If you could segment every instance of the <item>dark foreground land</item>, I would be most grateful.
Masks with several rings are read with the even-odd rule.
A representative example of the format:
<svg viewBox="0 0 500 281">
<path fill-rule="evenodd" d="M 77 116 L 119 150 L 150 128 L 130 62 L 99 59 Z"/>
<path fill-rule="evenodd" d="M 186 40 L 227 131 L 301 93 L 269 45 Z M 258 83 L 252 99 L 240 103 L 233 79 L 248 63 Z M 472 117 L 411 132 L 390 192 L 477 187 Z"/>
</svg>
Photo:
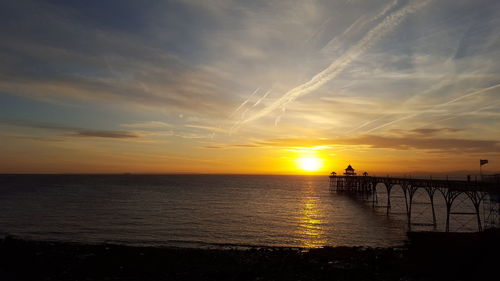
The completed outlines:
<svg viewBox="0 0 500 281">
<path fill-rule="evenodd" d="M 498 232 L 486 232 L 480 235 L 410 234 L 410 243 L 402 248 L 376 248 L 342 247 L 316 249 L 256 248 L 244 250 L 228 249 L 201 249 L 134 247 L 111 245 L 89 245 L 55 242 L 28 241 L 10 237 L 0 240 L 0 280 L 489 280 L 497 274 L 500 258 L 500 241 Z"/>
</svg>

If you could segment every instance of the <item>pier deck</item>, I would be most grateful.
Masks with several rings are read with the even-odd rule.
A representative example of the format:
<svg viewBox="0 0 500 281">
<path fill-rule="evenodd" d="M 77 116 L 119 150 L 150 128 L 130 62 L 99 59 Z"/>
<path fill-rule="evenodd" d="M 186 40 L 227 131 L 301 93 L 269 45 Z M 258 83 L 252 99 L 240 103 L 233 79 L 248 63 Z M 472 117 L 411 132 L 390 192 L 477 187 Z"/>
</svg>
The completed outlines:
<svg viewBox="0 0 500 281">
<path fill-rule="evenodd" d="M 476 215 L 477 227 L 479 231 L 483 231 L 483 224 L 480 214 L 480 206 L 486 202 L 490 207 L 487 224 L 495 227 L 499 227 L 500 183 L 497 177 L 488 178 L 488 181 L 466 181 L 442 179 L 427 179 L 411 178 L 385 177 L 368 176 L 366 173 L 362 176 L 357 175 L 351 170 L 346 170 L 346 174 L 337 176 L 334 172 L 330 177 L 330 188 L 336 192 L 362 195 L 365 199 L 370 197 L 373 203 L 373 207 L 382 207 L 387 209 L 387 214 L 390 214 L 391 204 L 391 199 L 394 200 L 391 196 L 391 192 L 395 186 L 399 186 L 403 192 L 404 203 L 406 208 L 406 216 L 409 230 L 411 229 L 412 221 L 412 209 L 416 203 L 413 198 L 417 190 L 423 189 L 427 193 L 430 207 L 432 212 L 432 225 L 437 224 L 434 200 L 436 194 L 441 194 L 446 204 L 446 218 L 445 231 L 448 232 L 450 228 L 450 215 Z M 452 207 L 455 199 L 461 195 L 466 195 L 470 200 L 474 208 L 474 212 L 452 212 Z M 377 199 L 377 190 L 381 188 L 385 189 L 386 199 L 386 204 L 382 206 L 376 206 Z"/>
</svg>

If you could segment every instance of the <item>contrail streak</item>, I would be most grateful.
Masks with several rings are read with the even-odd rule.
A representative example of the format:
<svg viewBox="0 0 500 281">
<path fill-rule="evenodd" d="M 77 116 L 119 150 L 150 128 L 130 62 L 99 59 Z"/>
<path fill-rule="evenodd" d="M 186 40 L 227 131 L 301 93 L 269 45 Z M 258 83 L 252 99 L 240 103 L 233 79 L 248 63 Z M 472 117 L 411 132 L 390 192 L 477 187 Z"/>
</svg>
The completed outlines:
<svg viewBox="0 0 500 281">
<path fill-rule="evenodd" d="M 468 115 L 472 113 L 476 113 L 486 109 L 494 108 L 499 105 L 500 105 L 500 101 L 496 103 L 490 104 L 486 106 L 478 108 L 478 109 L 471 111 L 467 111 L 459 113 L 452 114 L 452 113 L 446 115 L 450 117 L 448 117 L 436 120 L 433 121 L 422 125 L 415 128 L 416 129 L 420 128 L 424 128 L 428 126 L 429 125 L 439 123 L 445 121 L 450 120 L 461 117 L 461 116 Z"/>
<path fill-rule="evenodd" d="M 345 30 L 339 37 L 343 39 L 343 37 L 347 36 L 352 30 L 358 30 L 363 27 L 367 24 L 378 20 L 382 17 L 388 12 L 392 9 L 398 4 L 399 0 L 394 0 L 389 4 L 379 13 L 375 16 L 369 19 L 364 19 L 364 17 L 360 17 Z M 338 40 L 342 40 L 337 37 L 333 37 L 326 45 L 323 49 L 330 45 L 333 41 Z"/>
<path fill-rule="evenodd" d="M 333 17 L 330 17 L 324 21 L 320 26 L 316 32 L 314 32 L 314 34 L 307 39 L 306 39 L 304 43 L 306 44 L 310 41 L 311 41 L 319 34 L 324 30 L 326 25 L 332 18 Z"/>
<path fill-rule="evenodd" d="M 272 90 L 268 90 L 263 96 L 256 101 L 252 107 L 254 107 L 261 103 L 263 99 L 264 100 Z"/>
<path fill-rule="evenodd" d="M 247 107 L 241 114 L 241 117 L 242 119 L 245 118 L 246 115 L 249 110 L 254 107 L 258 105 L 271 91 L 272 90 L 268 90 L 265 94 L 254 103 L 251 107 Z M 253 95 L 247 100 L 248 101 L 249 101 Z"/>
<path fill-rule="evenodd" d="M 347 134 L 351 134 L 355 132 L 360 129 L 365 127 L 382 119 L 388 116 L 388 114 L 386 114 L 382 116 L 375 119 L 370 120 L 365 122 L 357 127 L 354 128 L 348 131 L 347 130 Z"/>
<path fill-rule="evenodd" d="M 258 89 L 255 89 L 253 93 L 237 108 L 233 111 L 234 112 L 230 114 L 229 117 L 232 117 L 233 116 L 249 102 L 252 97 L 260 90 L 260 88 L 256 88 Z"/>
<path fill-rule="evenodd" d="M 411 114 L 408 115 L 392 121 L 386 123 L 371 129 L 365 132 L 366 134 L 393 124 L 410 118 L 415 117 L 422 114 L 427 113 L 439 108 L 445 107 L 451 104 L 464 99 L 481 94 L 500 87 L 500 83 L 495 85 L 475 91 L 461 96 L 444 103 L 432 106 L 431 108 L 422 111 L 417 113 Z"/>
<path fill-rule="evenodd" d="M 385 35 L 391 31 L 403 21 L 406 16 L 417 11 L 433 0 L 426 1 L 420 1 L 415 4 L 410 4 L 403 8 L 387 16 L 384 20 L 371 30 L 355 45 L 351 48 L 342 56 L 333 62 L 325 69 L 317 74 L 308 81 L 290 90 L 272 104 L 253 115 L 243 120 L 241 124 L 247 123 L 262 118 L 278 108 L 283 108 L 289 103 L 301 96 L 306 95 L 314 91 L 336 77 L 342 71 L 369 48 L 382 39 Z"/>
</svg>

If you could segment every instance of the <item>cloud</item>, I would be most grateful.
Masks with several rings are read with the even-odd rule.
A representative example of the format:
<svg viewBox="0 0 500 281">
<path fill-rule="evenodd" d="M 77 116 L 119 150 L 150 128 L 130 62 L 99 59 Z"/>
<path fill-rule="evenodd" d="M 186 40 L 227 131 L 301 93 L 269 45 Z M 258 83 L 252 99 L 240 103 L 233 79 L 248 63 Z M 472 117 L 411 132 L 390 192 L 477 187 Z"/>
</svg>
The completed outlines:
<svg viewBox="0 0 500 281">
<path fill-rule="evenodd" d="M 206 148 L 213 149 L 226 148 L 255 148 L 262 147 L 262 145 L 258 144 L 236 144 L 232 145 L 205 145 L 201 147 Z"/>
<path fill-rule="evenodd" d="M 409 130 L 407 130 L 395 129 L 388 132 L 393 133 L 400 136 L 409 136 L 415 134 L 415 135 L 419 135 L 419 137 L 433 137 L 437 135 L 440 135 L 454 133 L 463 132 L 463 130 L 461 129 L 442 127 L 444 128 L 420 128 Z"/>
<path fill-rule="evenodd" d="M 0 21 L 4 27 L 0 32 L 0 36 L 9 40 L 0 40 L 0 92 L 42 100 L 62 99 L 66 101 L 99 103 L 107 106 L 146 107 L 155 109 L 188 112 L 213 116 L 221 116 L 223 109 L 234 105 L 228 96 L 234 89 L 235 81 L 223 71 L 204 64 L 193 63 L 188 59 L 181 59 L 174 51 L 178 46 L 165 49 L 166 42 L 144 39 L 150 30 L 116 30 L 114 21 L 101 26 L 96 22 L 86 22 L 95 14 L 83 15 L 87 7 L 69 8 L 74 4 L 69 3 L 65 6 L 25 0 L 22 5 L 9 5 L 5 8 L 9 15 L 4 17 Z M 154 12 L 143 6 L 141 12 Z M 98 19 L 111 21 L 118 20 L 110 15 L 109 19 Z M 183 42 L 174 42 L 182 47 Z M 166 10 L 174 15 L 175 11 Z M 135 4 L 127 3 L 128 7 Z"/>
<path fill-rule="evenodd" d="M 396 27 L 404 20 L 406 16 L 417 11 L 429 3 L 431 1 L 420 1 L 416 3 L 413 2 L 387 16 L 377 25 L 372 29 L 357 43 L 350 48 L 339 58 L 335 60 L 325 69 L 318 73 L 307 82 L 296 87 L 290 90 L 270 105 L 261 110 L 240 122 L 244 124 L 258 119 L 265 116 L 278 108 L 284 109 L 286 105 L 295 100 L 299 97 L 310 93 L 314 91 L 336 77 L 341 72 L 369 48 L 376 43 Z M 391 9 L 384 9 L 385 13 Z"/>
<path fill-rule="evenodd" d="M 222 85 L 226 85 L 225 78 L 210 69 L 183 67 L 173 68 L 171 63 L 167 61 L 162 68 L 158 68 L 145 62 L 139 62 L 134 65 L 124 65 L 120 68 L 122 77 L 111 77 L 105 74 L 100 77 L 84 76 L 77 74 L 48 73 L 32 75 L 28 74 L 12 73 L 12 69 L 3 71 L 12 66 L 6 65 L 0 68 L 3 74 L 0 78 L 0 91 L 17 95 L 45 100 L 56 98 L 61 98 L 98 103 L 104 103 L 108 106 L 124 105 L 133 105 L 159 109 L 168 109 L 191 112 L 214 116 L 221 116 L 221 108 L 229 107 L 232 103 L 228 102 L 222 93 L 226 92 Z M 99 65 L 93 65 L 94 58 L 88 58 L 88 61 L 82 63 L 98 72 L 103 68 Z M 129 58 L 113 58 L 112 63 L 121 64 Z M 46 56 L 42 60 L 52 60 Z"/>
<path fill-rule="evenodd" d="M 188 124 L 184 127 L 209 131 L 213 132 L 226 133 L 228 132 L 228 130 L 218 127 L 202 125 L 192 124 Z"/>
<path fill-rule="evenodd" d="M 366 145 L 372 148 L 384 148 L 400 150 L 426 150 L 446 152 L 469 153 L 483 152 L 486 153 L 498 153 L 500 146 L 500 142 L 495 140 L 477 140 L 453 138 L 438 138 L 416 137 L 389 137 L 369 135 L 337 141 L 334 142 L 345 145 Z"/>
<path fill-rule="evenodd" d="M 429 133 L 434 134 L 444 131 L 449 131 L 448 127 L 443 129 L 425 129 L 410 131 L 402 136 L 363 135 L 354 137 L 342 138 L 281 138 L 258 141 L 243 145 L 218 145 L 204 146 L 207 148 L 215 148 L 244 147 L 248 146 L 255 147 L 281 147 L 285 148 L 298 147 L 306 147 L 311 148 L 320 147 L 323 149 L 328 148 L 335 149 L 335 147 L 356 146 L 362 146 L 375 149 L 410 150 L 418 150 L 431 152 L 452 153 L 499 153 L 500 149 L 500 141 L 494 140 L 483 140 L 459 138 L 444 138 L 430 137 Z"/>
<path fill-rule="evenodd" d="M 144 130 L 162 130 L 169 129 L 173 127 L 174 126 L 170 124 L 165 122 L 159 121 L 148 121 L 144 122 L 140 122 L 123 124 L 120 125 L 121 127 L 128 128 Z"/>
<path fill-rule="evenodd" d="M 475 97 L 479 95 L 490 93 L 497 93 L 496 89 L 500 88 L 500 83 L 495 85 L 477 90 L 470 93 L 464 94 L 458 97 L 440 104 L 436 104 L 422 110 L 418 110 L 414 113 L 406 114 L 394 120 L 389 121 L 378 125 L 365 131 L 365 133 L 370 133 L 388 126 L 408 119 L 413 118 L 426 114 L 430 114 L 441 111 L 441 113 L 437 116 L 448 115 L 453 115 L 454 113 L 449 111 L 447 108 L 463 100 Z M 367 122 L 366 125 L 355 128 L 352 132 L 372 123 L 373 122 Z M 470 107 L 468 107 L 467 111 L 470 111 Z M 378 119 L 374 121 L 381 120 Z"/>
<path fill-rule="evenodd" d="M 144 140 L 166 136 L 176 145 L 205 145 L 207 141 L 222 141 L 215 147 L 272 146 L 277 139 L 307 136 L 308 145 L 334 144 L 349 146 L 344 139 L 363 147 L 388 146 L 398 149 L 423 149 L 425 138 L 465 140 L 469 137 L 490 140 L 499 139 L 498 88 L 467 95 L 499 83 L 499 1 L 434 1 L 431 8 L 418 9 L 429 1 L 407 0 L 333 1 L 314 1 L 172 0 L 141 3 L 123 0 L 119 6 L 84 4 L 74 1 L 35 1 L 21 0 L 5 3 L 0 12 L 1 34 L 0 49 L 0 93 L 8 93 L 0 98 L 13 106 L 0 114 L 43 121 L 44 112 L 50 110 L 49 121 L 56 115 L 62 120 L 80 120 L 81 124 L 56 130 L 57 124 L 37 123 L 66 137 L 101 137 Z M 86 115 L 92 112 L 117 122 L 117 127 L 102 128 L 101 124 L 89 125 Z M 275 114 L 281 126 L 275 126 L 266 118 Z M 236 135 L 231 129 L 235 123 L 240 126 Z M 389 143 L 392 137 L 402 143 Z M 409 138 L 416 138 L 420 143 L 413 143 Z M 40 131 L 32 129 L 34 138 Z M 444 128 L 461 128 L 455 132 Z M 39 100 L 57 103 L 47 105 Z"/>
<path fill-rule="evenodd" d="M 443 132 L 458 132 L 462 130 L 451 128 L 431 128 L 433 129 L 427 128 L 423 128 L 421 129 L 415 129 L 410 131 L 418 134 L 425 135 L 427 135 L 428 136 L 437 134 Z"/>
<path fill-rule="evenodd" d="M 26 140 L 42 142 L 60 142 L 64 140 L 57 138 L 38 137 L 31 136 L 17 135 L 1 135 L 5 137 L 12 138 L 22 140 Z"/>
<path fill-rule="evenodd" d="M 41 123 L 29 121 L 19 120 L 0 120 L 0 125 L 2 124 L 7 126 L 22 127 L 34 129 L 41 129 L 46 130 L 63 132 L 64 136 L 77 137 L 94 137 L 99 138 L 122 139 L 137 138 L 141 136 L 133 132 L 125 131 L 103 130 L 88 129 L 48 123 Z"/>
<path fill-rule="evenodd" d="M 107 138 L 118 139 L 135 138 L 140 137 L 136 134 L 131 132 L 121 131 L 114 131 L 84 130 L 80 130 L 72 134 L 68 134 L 69 136 L 84 137 L 88 137 Z"/>
</svg>

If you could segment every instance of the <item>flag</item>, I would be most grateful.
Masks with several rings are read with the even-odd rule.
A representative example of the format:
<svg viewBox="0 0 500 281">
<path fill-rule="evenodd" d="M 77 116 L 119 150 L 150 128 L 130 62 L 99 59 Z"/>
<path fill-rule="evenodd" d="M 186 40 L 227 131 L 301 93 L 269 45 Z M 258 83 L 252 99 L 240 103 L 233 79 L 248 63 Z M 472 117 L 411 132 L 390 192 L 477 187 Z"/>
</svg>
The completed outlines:
<svg viewBox="0 0 500 281">
<path fill-rule="evenodd" d="M 480 166 L 481 166 L 488 163 L 488 160 L 485 160 L 481 159 L 480 162 Z"/>
</svg>

